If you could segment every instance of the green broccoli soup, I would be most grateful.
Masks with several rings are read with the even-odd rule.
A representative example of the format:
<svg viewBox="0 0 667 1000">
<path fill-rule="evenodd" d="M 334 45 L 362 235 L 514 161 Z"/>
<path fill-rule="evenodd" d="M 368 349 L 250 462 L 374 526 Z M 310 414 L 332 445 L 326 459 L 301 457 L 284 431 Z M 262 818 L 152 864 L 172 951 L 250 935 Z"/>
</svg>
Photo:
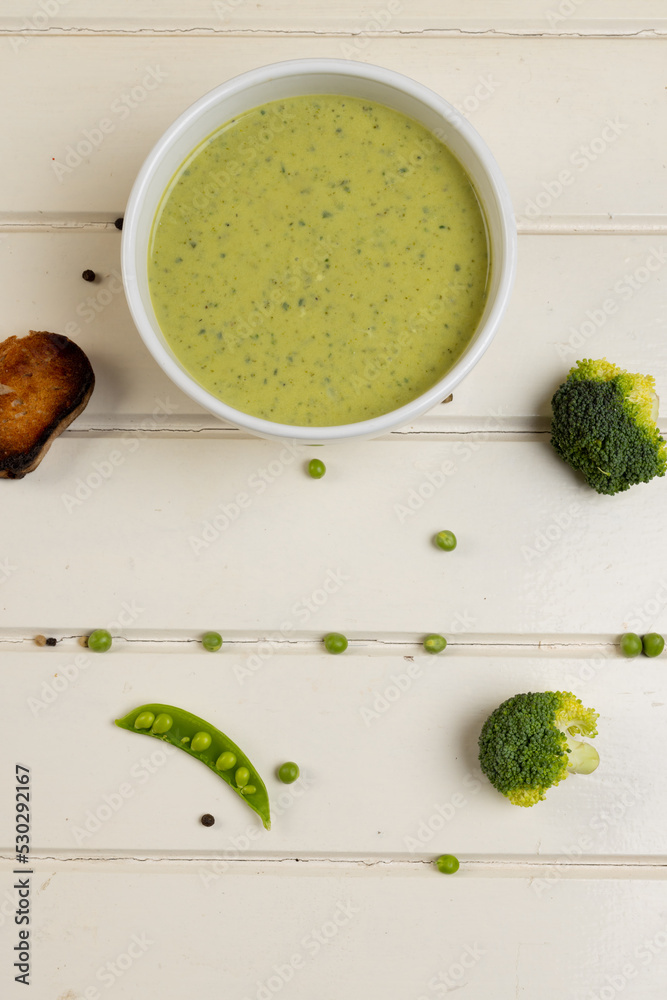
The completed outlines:
<svg viewBox="0 0 667 1000">
<path fill-rule="evenodd" d="M 470 179 L 454 155 L 425 126 L 387 107 L 355 98 L 327 95 L 298 97 L 266 104 L 234 118 L 202 142 L 181 166 L 165 192 L 153 225 L 149 262 L 150 293 L 158 322 L 173 352 L 196 381 L 222 401 L 248 414 L 285 424 L 322 426 L 358 422 L 394 410 L 426 391 L 453 366 L 472 337 L 483 310 L 490 264 L 485 221 Z"/>
</svg>

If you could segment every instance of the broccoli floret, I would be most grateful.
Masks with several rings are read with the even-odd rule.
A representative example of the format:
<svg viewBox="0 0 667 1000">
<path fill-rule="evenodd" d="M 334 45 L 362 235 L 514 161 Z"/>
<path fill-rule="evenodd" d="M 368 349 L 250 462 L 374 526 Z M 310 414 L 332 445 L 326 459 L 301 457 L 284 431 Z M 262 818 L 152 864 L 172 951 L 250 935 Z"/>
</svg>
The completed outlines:
<svg viewBox="0 0 667 1000">
<path fill-rule="evenodd" d="M 485 722 L 479 738 L 479 758 L 482 770 L 493 785 L 515 805 L 528 807 L 545 798 L 545 792 L 572 772 L 587 774 L 595 770 L 599 763 L 599 756 L 594 747 L 573 737 L 580 735 L 592 737 L 597 735 L 596 722 L 599 714 L 584 707 L 581 701 L 569 692 L 548 692 L 518 694 L 502 703 Z"/>
<path fill-rule="evenodd" d="M 573 468 L 581 472 L 590 486 L 599 493 L 612 495 L 641 482 L 648 482 L 656 476 L 664 476 L 667 466 L 667 453 L 664 439 L 657 429 L 658 404 L 654 377 L 629 373 L 603 359 L 578 361 L 552 399 L 553 418 L 551 442 L 558 454 Z"/>
</svg>

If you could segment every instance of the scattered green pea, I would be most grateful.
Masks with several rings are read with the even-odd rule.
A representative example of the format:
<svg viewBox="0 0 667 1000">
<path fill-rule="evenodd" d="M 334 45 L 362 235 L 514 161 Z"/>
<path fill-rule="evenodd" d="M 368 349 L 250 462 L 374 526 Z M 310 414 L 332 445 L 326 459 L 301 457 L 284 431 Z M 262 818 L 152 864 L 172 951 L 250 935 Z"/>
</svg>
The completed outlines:
<svg viewBox="0 0 667 1000">
<path fill-rule="evenodd" d="M 167 733 L 173 727 L 173 720 L 172 716 L 166 713 L 158 714 L 152 727 L 152 732 L 159 734 Z"/>
<path fill-rule="evenodd" d="M 277 774 L 280 781 L 287 784 L 291 784 L 298 779 L 300 772 L 298 765 L 291 761 L 289 761 L 282 764 L 279 768 Z"/>
<path fill-rule="evenodd" d="M 244 795 L 253 795 L 256 791 L 256 786 L 248 784 L 241 788 L 241 793 Z"/>
<path fill-rule="evenodd" d="M 237 761 L 236 755 L 229 751 L 226 751 L 221 754 L 216 761 L 216 768 L 223 771 L 228 770 L 234 767 Z"/>
<path fill-rule="evenodd" d="M 202 638 L 202 646 L 208 651 L 214 652 L 219 650 L 223 643 L 222 636 L 216 632 L 206 632 Z"/>
<path fill-rule="evenodd" d="M 443 530 L 436 534 L 434 539 L 437 546 L 444 551 L 451 551 L 455 549 L 457 545 L 457 539 L 453 532 L 447 530 Z"/>
<path fill-rule="evenodd" d="M 659 633 L 648 633 L 642 637 L 643 654 L 649 657 L 655 657 L 661 654 L 663 651 L 665 644 L 664 638 Z"/>
<path fill-rule="evenodd" d="M 207 732 L 202 731 L 195 734 L 191 741 L 190 747 L 195 752 L 200 752 L 208 749 L 212 741 L 211 735 Z"/>
<path fill-rule="evenodd" d="M 315 479 L 320 479 L 326 474 L 326 465 L 319 459 L 310 459 L 308 466 L 308 472 L 311 477 Z"/>
<path fill-rule="evenodd" d="M 155 717 L 153 713 L 147 711 L 139 714 L 134 723 L 134 729 L 150 729 L 153 724 Z"/>
<path fill-rule="evenodd" d="M 345 636 L 339 633 L 330 633 L 324 637 L 324 646 L 329 653 L 338 654 L 344 652 L 348 646 L 348 641 Z"/>
<path fill-rule="evenodd" d="M 95 652 L 105 652 L 112 646 L 112 638 L 110 633 L 104 629 L 96 629 L 88 636 L 88 648 Z"/>
<path fill-rule="evenodd" d="M 636 633 L 624 633 L 620 639 L 620 646 L 622 654 L 626 657 L 630 658 L 639 655 L 642 651 L 642 640 Z"/>
<path fill-rule="evenodd" d="M 248 768 L 244 767 L 237 768 L 235 775 L 235 780 L 238 787 L 241 788 L 245 787 L 247 785 L 250 775 Z"/>
<path fill-rule="evenodd" d="M 447 647 L 447 641 L 445 637 L 439 634 L 429 634 L 423 641 L 424 650 L 430 653 L 435 654 L 442 652 Z"/>
<path fill-rule="evenodd" d="M 460 867 L 458 859 L 454 856 L 449 854 L 445 854 L 437 858 L 435 863 L 439 871 L 446 874 L 454 874 Z"/>
</svg>

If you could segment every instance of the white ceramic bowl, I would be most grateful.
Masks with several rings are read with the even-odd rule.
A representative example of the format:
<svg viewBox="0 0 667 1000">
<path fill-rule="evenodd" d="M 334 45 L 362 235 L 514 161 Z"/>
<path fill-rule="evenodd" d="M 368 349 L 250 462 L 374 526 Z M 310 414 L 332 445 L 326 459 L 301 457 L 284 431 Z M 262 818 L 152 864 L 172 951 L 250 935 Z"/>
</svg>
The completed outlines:
<svg viewBox="0 0 667 1000">
<path fill-rule="evenodd" d="M 477 132 L 455 108 L 425 86 L 391 70 L 350 61 L 330 59 L 305 59 L 269 65 L 234 78 L 208 93 L 184 112 L 162 136 L 145 161 L 133 186 L 125 214 L 122 238 L 122 270 L 125 293 L 135 325 L 152 355 L 172 381 L 196 402 L 220 418 L 261 437 L 294 439 L 310 443 L 324 443 L 355 438 L 371 438 L 406 424 L 445 398 L 476 364 L 495 335 L 509 300 L 516 267 L 516 233 L 513 211 L 506 185 L 494 158 Z M 492 266 L 486 305 L 476 332 L 463 355 L 447 374 L 429 390 L 402 407 L 375 418 L 351 424 L 322 427 L 285 425 L 248 415 L 228 405 L 207 391 L 187 372 L 171 350 L 160 329 L 150 299 L 147 269 L 150 233 L 157 208 L 168 183 L 188 154 L 205 138 L 233 116 L 267 102 L 302 95 L 325 93 L 364 98 L 382 103 L 422 123 L 439 137 L 458 158 L 472 180 L 486 216 Z"/>
</svg>

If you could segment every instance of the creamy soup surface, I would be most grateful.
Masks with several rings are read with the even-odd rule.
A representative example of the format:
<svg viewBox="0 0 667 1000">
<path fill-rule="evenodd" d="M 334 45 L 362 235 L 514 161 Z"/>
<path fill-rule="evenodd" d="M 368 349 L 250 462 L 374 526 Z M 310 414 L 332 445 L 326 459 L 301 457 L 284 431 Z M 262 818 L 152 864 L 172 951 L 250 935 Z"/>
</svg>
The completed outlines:
<svg viewBox="0 0 667 1000">
<path fill-rule="evenodd" d="M 229 121 L 198 146 L 178 170 L 163 197 L 153 227 L 149 258 L 150 291 L 158 322 L 174 354 L 201 385 L 229 405 L 248 414 L 291 425 L 324 426 L 358 422 L 393 410 L 425 392 L 453 366 L 474 334 L 484 306 L 490 265 L 484 216 L 467 173 L 446 146 L 418 122 L 382 105 L 350 97 L 324 95 L 298 97 L 265 104 Z"/>
</svg>

